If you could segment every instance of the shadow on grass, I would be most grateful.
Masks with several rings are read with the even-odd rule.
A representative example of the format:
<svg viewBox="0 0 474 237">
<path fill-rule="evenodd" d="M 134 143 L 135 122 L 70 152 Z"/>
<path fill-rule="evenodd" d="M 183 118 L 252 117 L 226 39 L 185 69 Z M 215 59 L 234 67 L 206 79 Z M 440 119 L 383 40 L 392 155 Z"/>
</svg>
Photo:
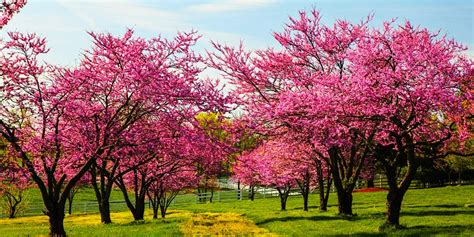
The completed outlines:
<svg viewBox="0 0 474 237">
<path fill-rule="evenodd" d="M 409 227 L 405 229 L 386 232 L 374 233 L 370 233 L 362 232 L 349 234 L 325 235 L 328 236 L 427 236 L 438 235 L 457 236 L 462 234 L 467 231 L 474 231 L 474 225 L 462 225 L 440 226 L 436 227 L 430 226 L 425 226 L 421 225 L 419 226 L 415 226 Z"/>
<path fill-rule="evenodd" d="M 317 210 L 318 208 L 318 206 L 309 206 L 307 207 L 311 210 Z M 295 208 L 291 208 L 291 210 L 303 210 L 303 207 L 297 207 Z"/>
<path fill-rule="evenodd" d="M 275 222 L 279 221 L 279 222 L 298 221 L 302 220 L 317 221 L 323 221 L 338 220 L 343 219 L 343 218 L 336 216 L 313 216 L 309 217 L 293 216 L 286 216 L 288 217 L 283 217 L 271 218 L 258 222 L 256 222 L 257 225 L 261 225 L 270 223 L 271 222 Z"/>
<path fill-rule="evenodd" d="M 469 215 L 474 215 L 474 210 L 432 210 L 408 211 L 404 211 L 402 210 L 401 216 L 447 216 L 451 216 L 460 214 Z"/>
<path fill-rule="evenodd" d="M 452 204 L 436 205 L 420 205 L 408 204 L 405 206 L 403 207 L 412 208 L 428 207 L 439 208 L 461 208 L 464 206 Z"/>
<path fill-rule="evenodd" d="M 457 209 L 459 210 L 433 210 L 407 211 L 403 211 L 402 209 L 401 217 L 406 216 L 422 217 L 425 216 L 452 216 L 461 214 L 466 215 L 473 215 L 473 219 L 474 217 L 474 210 L 461 210 Z M 379 212 L 377 213 L 373 213 L 365 214 L 360 216 L 354 217 L 354 220 L 361 219 L 378 219 L 382 220 L 386 217 L 384 212 Z"/>
</svg>

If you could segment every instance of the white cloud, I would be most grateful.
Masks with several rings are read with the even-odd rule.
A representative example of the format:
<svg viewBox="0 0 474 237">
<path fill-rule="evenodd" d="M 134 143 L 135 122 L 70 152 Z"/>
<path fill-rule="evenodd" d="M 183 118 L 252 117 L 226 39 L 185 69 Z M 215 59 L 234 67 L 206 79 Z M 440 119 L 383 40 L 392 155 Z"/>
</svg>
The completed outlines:
<svg viewBox="0 0 474 237">
<path fill-rule="evenodd" d="M 276 0 L 216 0 L 209 3 L 205 3 L 192 5 L 188 8 L 188 10 L 200 12 L 208 12 L 206 13 L 212 12 L 216 13 L 217 12 L 223 12 L 230 11 L 245 10 L 259 8 L 269 5 L 276 2 Z"/>
<path fill-rule="evenodd" d="M 96 30 L 105 30 L 101 27 L 97 28 L 96 20 L 101 20 L 99 19 L 110 21 L 125 27 L 141 28 L 152 31 L 169 32 L 176 32 L 177 29 L 187 29 L 188 24 L 184 21 L 184 13 L 165 11 L 155 8 L 146 6 L 135 1 L 125 0 L 87 0 L 86 3 L 79 1 L 57 0 L 59 2 L 64 6 L 70 9 L 79 17 L 88 23 L 90 27 Z"/>
<path fill-rule="evenodd" d="M 248 47 L 253 48 L 263 47 L 264 43 L 250 35 L 211 30 L 201 26 L 196 25 L 193 21 L 188 8 L 171 11 L 167 11 L 154 7 L 146 6 L 136 1 L 128 0 L 115 0 L 114 4 L 110 4 L 109 0 L 85 0 L 86 2 L 66 0 L 56 0 L 63 6 L 71 10 L 78 17 L 89 24 L 87 30 L 94 30 L 98 31 L 107 30 L 107 25 L 102 21 L 106 20 L 122 27 L 130 27 L 147 31 L 163 33 L 172 36 L 178 31 L 188 31 L 192 29 L 198 30 L 198 33 L 204 35 L 200 42 L 205 44 L 205 48 L 211 46 L 207 43 L 211 40 L 232 45 L 238 45 L 242 39 Z M 228 0 L 224 1 L 216 1 L 216 7 L 223 9 L 230 6 L 240 9 L 254 7 L 260 7 L 275 1 L 275 0 Z M 193 7 L 199 6 L 195 4 Z"/>
<path fill-rule="evenodd" d="M 97 27 L 95 20 L 91 17 L 81 11 L 78 11 L 74 6 L 70 4 L 71 2 L 72 1 L 62 0 L 57 0 L 58 3 L 62 6 L 70 10 L 71 11 L 78 17 L 82 20 L 86 22 L 87 26 L 91 29 L 96 29 Z"/>
</svg>

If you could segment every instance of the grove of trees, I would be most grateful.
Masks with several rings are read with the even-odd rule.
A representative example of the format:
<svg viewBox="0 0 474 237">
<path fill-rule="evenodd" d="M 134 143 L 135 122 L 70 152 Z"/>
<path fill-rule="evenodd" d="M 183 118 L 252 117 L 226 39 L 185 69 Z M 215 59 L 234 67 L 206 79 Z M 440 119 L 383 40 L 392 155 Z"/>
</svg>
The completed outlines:
<svg viewBox="0 0 474 237">
<path fill-rule="evenodd" d="M 474 63 L 464 54 L 467 48 L 453 40 L 407 22 L 386 21 L 381 27 L 371 27 L 372 15 L 357 23 L 339 19 L 331 26 L 322 24 L 319 11 L 311 10 L 289 19 L 283 30 L 273 34 L 280 47 L 248 51 L 243 45 L 231 46 L 215 42 L 205 56 L 193 50 L 200 37 L 196 32 L 180 32 L 170 39 L 159 36 L 147 39 L 135 35 L 131 29 L 121 36 L 89 31 L 92 47 L 83 52 L 78 64 L 73 67 L 61 67 L 43 62 L 42 57 L 49 52 L 45 39 L 33 33 L 8 32 L 8 37 L 0 40 L 0 193 L 10 200 L 10 217 L 14 217 L 24 189 L 34 186 L 41 193 L 52 236 L 65 236 L 64 222 L 66 207 L 80 186 L 90 185 L 95 192 L 103 224 L 112 223 L 109 200 L 114 187 L 121 190 L 127 205 L 135 220 L 143 220 L 147 199 L 152 205 L 154 218 L 166 216 L 167 209 L 178 193 L 185 190 L 214 191 L 216 178 L 224 175 L 249 188 L 249 198 L 253 200 L 257 186 L 270 186 L 279 192 L 281 210 L 285 210 L 290 190 L 298 189 L 304 198 L 303 209 L 308 212 L 308 194 L 317 189 L 320 196 L 319 210 L 326 211 L 330 185 L 334 183 L 340 215 L 352 215 L 353 191 L 359 179 L 374 177 L 376 163 L 388 180 L 387 209 L 384 227 L 400 227 L 399 217 L 403 198 L 422 165 L 435 166 L 442 158 L 445 165 L 460 170 L 472 157 Z M 27 3 L 20 0 L 2 0 L 1 4 L 0 29 Z M 200 76 L 209 67 L 221 73 L 213 78 L 204 79 Z M 224 92 L 221 78 L 230 84 L 230 92 Z M 236 110 L 242 112 L 240 117 L 230 116 Z"/>
</svg>

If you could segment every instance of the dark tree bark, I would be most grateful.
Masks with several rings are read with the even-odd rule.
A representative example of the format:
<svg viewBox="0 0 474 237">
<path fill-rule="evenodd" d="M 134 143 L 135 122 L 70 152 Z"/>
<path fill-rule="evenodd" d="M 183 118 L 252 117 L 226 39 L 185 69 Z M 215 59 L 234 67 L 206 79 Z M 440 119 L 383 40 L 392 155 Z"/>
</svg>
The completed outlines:
<svg viewBox="0 0 474 237">
<path fill-rule="evenodd" d="M 331 191 L 332 179 L 330 175 L 327 180 L 326 188 L 326 192 L 323 191 L 322 196 L 322 201 L 320 196 L 320 201 L 321 205 L 320 207 L 320 211 L 327 211 L 327 204 L 329 199 L 330 189 Z"/>
<path fill-rule="evenodd" d="M 93 165 L 90 170 L 91 178 L 92 185 L 95 193 L 98 204 L 99 211 L 101 216 L 101 222 L 104 224 L 108 224 L 112 223 L 110 212 L 110 197 L 112 190 L 114 182 L 114 176 L 119 164 L 117 161 L 109 173 L 106 169 L 107 169 L 108 161 L 105 160 L 100 162 L 100 167 L 97 166 L 97 164 Z"/>
<path fill-rule="evenodd" d="M 156 192 L 158 191 L 154 192 L 147 191 L 147 194 L 152 206 L 153 214 L 153 219 L 157 219 L 158 217 L 159 200 L 158 199 L 159 194 Z"/>
<path fill-rule="evenodd" d="M 65 215 L 64 214 L 64 205 L 62 208 L 60 207 L 56 209 L 49 211 L 48 216 L 49 214 L 50 232 L 50 236 L 66 236 L 66 234 L 63 223 Z"/>
<path fill-rule="evenodd" d="M 303 175 L 301 180 L 296 180 L 303 198 L 303 209 L 304 211 L 308 211 L 308 202 L 310 190 L 310 185 L 312 176 L 308 169 Z"/>
<path fill-rule="evenodd" d="M 411 150 L 404 146 L 400 146 L 401 150 L 394 150 L 395 146 L 391 145 L 384 146 L 379 144 L 376 148 L 376 159 L 380 161 L 384 167 L 385 173 L 386 174 L 389 187 L 386 206 L 387 206 L 386 219 L 384 225 L 381 226 L 381 229 L 388 228 L 400 228 L 401 226 L 399 220 L 402 202 L 405 194 L 410 186 L 412 181 L 415 177 L 416 171 L 419 165 L 416 161 L 415 152 L 413 145 Z M 406 171 L 404 174 L 400 171 L 402 166 L 406 166 Z M 409 138 L 405 139 L 409 144 L 413 144 Z M 400 139 L 400 144 L 402 144 Z"/>
<path fill-rule="evenodd" d="M 401 208 L 402 201 L 404 196 L 404 193 L 402 193 L 398 190 L 389 190 L 389 192 L 387 196 L 387 207 L 386 220 L 387 224 L 391 225 L 392 226 L 400 226 L 399 220 Z"/>
<path fill-rule="evenodd" d="M 108 224 L 112 223 L 110 213 L 110 203 L 108 198 L 106 199 L 102 199 L 99 203 L 99 210 L 101 217 L 101 222 L 104 224 Z"/>
<path fill-rule="evenodd" d="M 279 194 L 281 207 L 281 210 L 284 211 L 286 210 L 287 198 L 288 200 L 289 193 L 291 189 L 291 186 L 289 185 L 284 186 L 286 187 L 276 188 Z"/>
<path fill-rule="evenodd" d="M 254 201 L 255 193 L 255 186 L 253 185 L 252 184 L 249 188 L 249 199 L 252 201 Z"/>
<path fill-rule="evenodd" d="M 309 197 L 309 192 L 305 192 L 307 193 L 302 193 L 303 199 L 303 209 L 304 211 L 308 211 L 309 209 L 308 205 Z"/>
<path fill-rule="evenodd" d="M 356 129 L 350 129 L 351 135 L 351 146 L 347 148 L 342 148 L 335 145 L 327 150 L 328 156 L 326 156 L 320 152 L 313 146 L 313 152 L 318 155 L 319 159 L 315 158 L 314 160 L 321 160 L 325 161 L 331 173 L 335 188 L 338 196 L 339 214 L 344 215 L 353 215 L 352 210 L 352 192 L 358 181 L 367 157 L 369 153 L 376 130 L 374 129 L 367 137 Z M 320 189 L 320 193 L 322 193 L 323 189 Z"/>
<path fill-rule="evenodd" d="M 6 202 L 8 215 L 10 219 L 15 218 L 19 210 L 19 206 L 20 204 L 23 200 L 23 191 L 24 190 L 15 188 L 8 190 L 10 189 L 3 190 L 2 194 Z"/>
<path fill-rule="evenodd" d="M 337 194 L 338 198 L 338 210 L 340 215 L 353 215 L 352 208 L 352 192 L 358 180 L 369 149 L 366 146 L 363 153 L 359 159 L 356 159 L 358 147 L 356 139 L 357 139 L 357 135 L 355 133 L 352 141 L 353 145 L 351 149 L 351 153 L 349 159 L 347 160 L 343 157 L 342 153 L 338 147 L 332 147 L 329 151 L 329 158 L 326 162 L 329 164 L 332 177 Z"/>
<path fill-rule="evenodd" d="M 336 187 L 337 192 L 338 204 L 338 210 L 339 214 L 348 215 L 353 215 L 352 208 L 352 203 L 353 199 L 352 194 L 352 190 L 348 191 L 350 190 L 342 189 L 343 188 L 337 189 Z"/>
<path fill-rule="evenodd" d="M 329 191 L 325 192 L 324 176 L 322 164 L 322 161 L 318 159 L 314 159 L 314 160 L 316 164 L 317 177 L 319 196 L 319 210 L 322 211 L 327 211 L 327 205 L 329 194 L 330 186 L 332 182 L 332 180 L 330 176 L 329 168 L 328 166 L 327 189 Z"/>
<path fill-rule="evenodd" d="M 72 213 L 72 200 L 74 199 L 68 199 L 68 214 L 71 215 Z"/>
<path fill-rule="evenodd" d="M 80 187 L 74 187 L 69 194 L 67 198 L 68 202 L 68 214 L 71 215 L 72 213 L 72 206 L 74 198 L 78 191 L 79 191 Z"/>
<path fill-rule="evenodd" d="M 211 188 L 211 195 L 209 199 L 209 202 L 212 203 L 213 202 L 214 190 L 215 189 Z"/>
<path fill-rule="evenodd" d="M 89 172 L 91 175 L 92 184 L 96 197 L 98 203 L 99 211 L 101 215 L 101 222 L 104 224 L 108 224 L 112 223 L 110 212 L 110 198 L 112 190 L 114 184 L 118 184 L 117 180 L 122 177 L 126 174 L 135 170 L 142 165 L 148 162 L 156 156 L 152 155 L 148 157 L 140 162 L 133 166 L 128 167 L 119 171 L 120 159 L 111 156 L 112 149 L 109 149 L 106 154 L 104 159 L 97 163 L 92 166 Z M 139 197 L 143 197 L 144 200 L 145 194 Z M 141 204 L 141 200 L 137 200 Z"/>
<path fill-rule="evenodd" d="M 178 195 L 179 191 L 175 190 L 172 191 L 164 192 L 163 192 L 159 199 L 160 209 L 161 217 L 164 218 L 165 218 L 167 211 L 168 208 L 177 195 Z"/>
<path fill-rule="evenodd" d="M 152 204 L 153 212 L 153 219 L 157 219 L 158 215 L 158 207 L 160 210 L 160 214 L 162 218 L 166 217 L 167 210 L 168 208 L 179 192 L 178 190 L 168 190 L 170 191 L 165 190 L 163 186 L 159 186 L 159 188 L 155 190 L 147 192 L 148 197 L 150 200 Z"/>
<path fill-rule="evenodd" d="M 147 179 L 147 174 L 145 170 L 141 172 L 135 169 L 133 172 L 134 182 L 133 189 L 134 187 L 135 204 L 130 200 L 127 188 L 124 181 L 122 177 L 118 177 L 116 183 L 123 193 L 126 204 L 133 216 L 135 221 L 142 220 L 144 219 L 145 203 L 145 198 L 147 194 L 147 190 L 153 181 L 153 179 Z"/>
<path fill-rule="evenodd" d="M 368 179 L 370 180 L 366 180 L 367 182 L 366 188 L 367 186 L 367 188 L 371 188 L 375 186 L 374 183 L 374 179 Z"/>
</svg>

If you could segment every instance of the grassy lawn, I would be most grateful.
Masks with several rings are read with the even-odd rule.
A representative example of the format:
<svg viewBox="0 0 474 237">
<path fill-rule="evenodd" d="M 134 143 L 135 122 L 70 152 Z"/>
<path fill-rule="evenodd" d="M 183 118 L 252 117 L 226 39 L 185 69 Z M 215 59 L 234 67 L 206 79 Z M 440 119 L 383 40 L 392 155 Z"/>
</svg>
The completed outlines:
<svg viewBox="0 0 474 237">
<path fill-rule="evenodd" d="M 100 224 L 100 218 L 98 214 L 80 215 L 76 214 L 66 217 L 65 225 L 67 233 L 74 236 L 120 236 L 141 235 L 145 236 L 206 235 L 234 235 L 241 234 L 271 236 L 277 235 L 284 236 L 350 235 L 358 235 L 362 236 L 371 235 L 391 235 L 410 236 L 427 235 L 474 236 L 474 186 L 434 188 L 430 189 L 409 190 L 403 204 L 401 222 L 407 229 L 384 233 L 379 233 L 378 228 L 383 222 L 383 214 L 385 210 L 385 192 L 371 193 L 354 193 L 354 211 L 358 215 L 350 219 L 344 218 L 336 215 L 337 210 L 335 194 L 331 194 L 329 211 L 324 213 L 317 212 L 316 205 L 319 196 L 313 194 L 310 200 L 311 208 L 309 212 L 303 212 L 302 207 L 302 198 L 291 196 L 288 202 L 287 211 L 279 211 L 279 200 L 275 198 L 259 199 L 252 202 L 246 200 L 242 201 L 187 205 L 172 207 L 169 216 L 164 220 L 151 220 L 151 214 L 148 210 L 144 223 L 132 223 L 133 217 L 127 212 L 117 212 L 112 215 L 113 224 L 105 226 Z M 11 220 L 7 219 L 0 219 L 0 236 L 37 235 L 46 235 L 48 231 L 47 218 L 43 216 L 36 217 L 22 217 Z M 90 193 L 83 191 L 82 195 L 83 200 L 90 200 Z"/>
</svg>

